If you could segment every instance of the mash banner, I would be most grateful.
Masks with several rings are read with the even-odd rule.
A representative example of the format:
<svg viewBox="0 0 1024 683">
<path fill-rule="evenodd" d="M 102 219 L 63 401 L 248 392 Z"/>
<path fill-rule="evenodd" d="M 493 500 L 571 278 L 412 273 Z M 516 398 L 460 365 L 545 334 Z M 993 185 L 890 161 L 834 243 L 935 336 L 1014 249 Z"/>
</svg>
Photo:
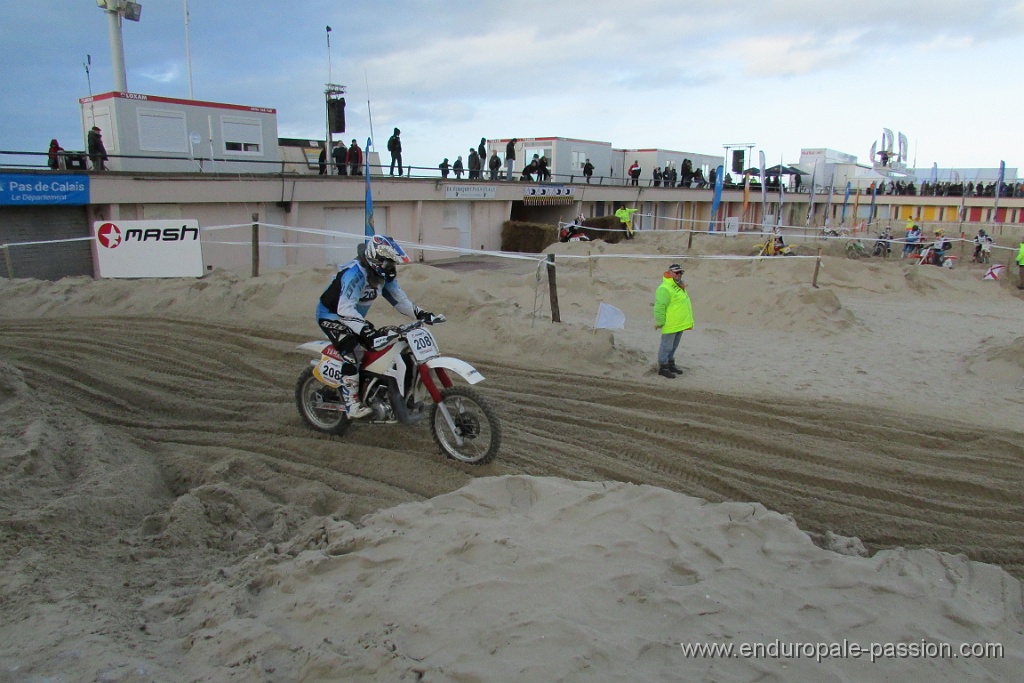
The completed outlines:
<svg viewBox="0 0 1024 683">
<path fill-rule="evenodd" d="M 110 278 L 202 277 L 204 269 L 198 220 L 145 220 L 141 221 L 98 221 L 93 224 L 99 277 Z"/>
</svg>

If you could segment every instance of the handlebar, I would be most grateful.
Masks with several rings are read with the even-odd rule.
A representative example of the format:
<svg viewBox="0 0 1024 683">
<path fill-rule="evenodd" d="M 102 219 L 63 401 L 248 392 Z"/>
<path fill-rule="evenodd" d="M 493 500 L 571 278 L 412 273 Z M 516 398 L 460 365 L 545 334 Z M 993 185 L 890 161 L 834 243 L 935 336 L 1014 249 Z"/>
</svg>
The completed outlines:
<svg viewBox="0 0 1024 683">
<path fill-rule="evenodd" d="M 418 320 L 404 324 L 386 326 L 377 329 L 395 334 L 397 336 L 403 336 L 412 330 L 420 328 L 426 324 L 433 324 L 426 321 L 421 320 Z"/>
</svg>

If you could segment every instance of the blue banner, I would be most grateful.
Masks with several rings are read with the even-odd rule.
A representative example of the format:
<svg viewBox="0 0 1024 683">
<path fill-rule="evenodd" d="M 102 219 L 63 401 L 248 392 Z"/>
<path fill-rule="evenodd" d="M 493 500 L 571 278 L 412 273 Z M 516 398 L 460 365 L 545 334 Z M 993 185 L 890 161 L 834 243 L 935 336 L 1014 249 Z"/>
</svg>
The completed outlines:
<svg viewBox="0 0 1024 683">
<path fill-rule="evenodd" d="M 845 224 L 845 219 L 849 197 L 851 192 L 851 183 L 852 182 L 848 181 L 846 187 L 842 209 L 841 214 L 841 220 L 840 224 L 841 226 Z"/>
<path fill-rule="evenodd" d="M 760 179 L 762 202 L 761 223 L 764 224 L 766 217 L 766 208 L 767 204 L 766 195 L 766 191 L 767 179 L 765 175 L 765 163 L 766 161 L 764 152 L 762 149 L 759 153 Z"/>
<path fill-rule="evenodd" d="M 711 218 L 709 226 L 709 231 L 713 233 L 715 220 L 721 199 L 723 188 L 724 169 L 722 165 L 718 165 L 716 173 L 716 178 L 713 197 L 713 201 L 711 211 Z"/>
<path fill-rule="evenodd" d="M 366 189 L 365 196 L 365 218 L 364 233 L 367 238 L 372 237 L 375 233 L 375 228 L 374 223 L 370 165 L 369 163 L 372 140 L 368 137 L 366 143 L 364 158 L 365 185 Z"/>
<path fill-rule="evenodd" d="M 13 174 L 0 174 L 0 205 L 88 205 L 90 201 L 89 175 Z"/>
</svg>

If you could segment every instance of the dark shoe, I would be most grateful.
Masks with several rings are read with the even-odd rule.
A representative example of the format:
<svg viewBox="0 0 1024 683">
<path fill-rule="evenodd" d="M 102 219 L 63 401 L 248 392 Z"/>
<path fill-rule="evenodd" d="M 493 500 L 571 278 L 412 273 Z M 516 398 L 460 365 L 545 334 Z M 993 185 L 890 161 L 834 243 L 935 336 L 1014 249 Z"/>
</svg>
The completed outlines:
<svg viewBox="0 0 1024 683">
<path fill-rule="evenodd" d="M 677 375 L 683 374 L 682 370 L 676 366 L 674 362 L 667 364 L 668 370 Z"/>
<path fill-rule="evenodd" d="M 659 371 L 659 375 L 673 380 L 676 376 L 669 368 L 669 367 L 665 365 L 661 365 Z"/>
</svg>

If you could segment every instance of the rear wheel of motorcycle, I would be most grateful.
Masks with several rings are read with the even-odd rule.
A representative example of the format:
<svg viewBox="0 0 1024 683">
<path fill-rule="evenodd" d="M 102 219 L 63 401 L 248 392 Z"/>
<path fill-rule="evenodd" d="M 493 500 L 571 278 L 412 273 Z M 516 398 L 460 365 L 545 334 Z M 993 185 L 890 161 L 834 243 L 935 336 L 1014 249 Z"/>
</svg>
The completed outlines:
<svg viewBox="0 0 1024 683">
<path fill-rule="evenodd" d="M 312 367 L 307 367 L 301 374 L 296 384 L 295 395 L 298 410 L 304 421 L 315 431 L 343 436 L 351 424 L 345 410 L 325 409 L 316 407 L 324 403 L 344 406 L 344 402 L 339 389 L 333 389 L 323 384 L 313 375 Z"/>
<path fill-rule="evenodd" d="M 435 442 L 443 454 L 453 459 L 472 465 L 483 465 L 493 460 L 500 448 L 501 436 L 501 426 L 494 410 L 475 389 L 463 386 L 456 386 L 445 389 L 441 392 L 442 400 L 448 410 L 463 441 L 461 447 L 456 441 L 442 412 L 437 404 L 433 406 L 431 414 L 431 431 Z"/>
</svg>

